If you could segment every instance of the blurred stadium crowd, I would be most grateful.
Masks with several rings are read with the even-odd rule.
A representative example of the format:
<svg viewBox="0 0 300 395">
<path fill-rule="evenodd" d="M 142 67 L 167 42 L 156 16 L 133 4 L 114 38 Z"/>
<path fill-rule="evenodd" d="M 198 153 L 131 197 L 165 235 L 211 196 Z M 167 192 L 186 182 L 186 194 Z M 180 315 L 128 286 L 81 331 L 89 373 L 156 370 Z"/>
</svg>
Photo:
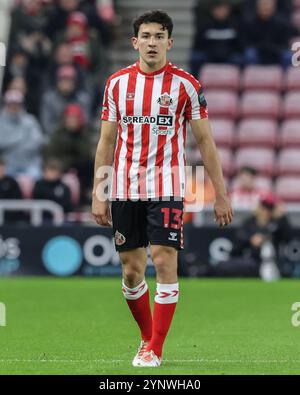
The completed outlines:
<svg viewBox="0 0 300 395">
<path fill-rule="evenodd" d="M 20 0 L 14 2 L 12 9 L 7 61 L 2 88 L 2 105 L 0 119 L 1 190 L 0 196 L 7 199 L 20 197 L 53 200 L 63 206 L 65 212 L 76 210 L 89 203 L 89 196 L 93 175 L 93 160 L 99 133 L 97 129 L 99 121 L 99 113 L 105 81 L 110 72 L 108 50 L 114 38 L 116 16 L 113 2 L 109 0 Z"/>
<path fill-rule="evenodd" d="M 11 23 L 6 67 L 3 81 L 0 120 L 0 199 L 32 198 L 53 200 L 63 206 L 65 212 L 84 211 L 90 202 L 94 155 L 99 135 L 99 115 L 105 81 L 110 73 L 110 48 L 117 36 L 118 2 L 110 0 L 15 0 L 11 9 Z M 291 65 L 293 41 L 300 41 L 300 0 L 226 0 L 197 0 L 195 6 L 195 32 L 190 61 L 190 72 L 200 79 L 204 87 L 215 140 L 220 152 L 225 177 L 235 206 L 250 209 L 255 208 L 262 193 L 273 191 L 282 201 L 300 203 L 300 69 Z M 187 147 L 187 156 L 189 164 L 199 164 L 199 152 L 191 138 Z M 207 205 L 214 200 L 214 192 L 208 178 L 205 182 L 204 198 Z"/>
</svg>

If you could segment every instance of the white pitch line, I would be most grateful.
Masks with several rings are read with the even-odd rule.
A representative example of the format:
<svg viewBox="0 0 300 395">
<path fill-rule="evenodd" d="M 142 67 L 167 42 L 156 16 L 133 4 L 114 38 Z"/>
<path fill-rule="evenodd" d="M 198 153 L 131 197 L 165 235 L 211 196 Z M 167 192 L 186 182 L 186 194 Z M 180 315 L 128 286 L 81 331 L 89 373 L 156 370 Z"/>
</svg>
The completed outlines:
<svg viewBox="0 0 300 395">
<path fill-rule="evenodd" d="M 103 359 L 87 360 L 58 359 L 0 359 L 0 363 L 84 363 L 82 364 L 89 363 L 102 363 L 106 364 L 123 363 L 127 363 L 131 360 L 107 360 Z M 164 362 L 177 363 L 238 363 L 246 364 L 275 363 L 299 363 L 300 365 L 300 360 L 231 360 L 209 359 L 203 359 L 181 360 L 171 360 L 165 359 Z"/>
</svg>

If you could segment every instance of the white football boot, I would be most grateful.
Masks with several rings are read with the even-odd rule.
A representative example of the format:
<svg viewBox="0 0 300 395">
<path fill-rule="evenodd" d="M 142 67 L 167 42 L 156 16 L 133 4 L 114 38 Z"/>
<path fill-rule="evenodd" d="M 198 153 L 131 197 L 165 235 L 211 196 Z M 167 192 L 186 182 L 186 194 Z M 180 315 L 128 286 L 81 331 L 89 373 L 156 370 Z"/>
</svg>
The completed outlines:
<svg viewBox="0 0 300 395">
<path fill-rule="evenodd" d="M 162 361 L 163 360 L 156 355 L 155 354 L 153 350 L 151 350 L 147 352 L 144 352 L 140 358 L 138 359 L 137 364 L 136 366 L 143 367 L 157 367 L 161 365 Z"/>
<path fill-rule="evenodd" d="M 142 339 L 136 355 L 135 356 L 132 362 L 132 365 L 135 367 L 140 366 L 139 363 L 141 357 L 144 353 L 149 343 L 149 341 L 144 341 Z"/>
</svg>

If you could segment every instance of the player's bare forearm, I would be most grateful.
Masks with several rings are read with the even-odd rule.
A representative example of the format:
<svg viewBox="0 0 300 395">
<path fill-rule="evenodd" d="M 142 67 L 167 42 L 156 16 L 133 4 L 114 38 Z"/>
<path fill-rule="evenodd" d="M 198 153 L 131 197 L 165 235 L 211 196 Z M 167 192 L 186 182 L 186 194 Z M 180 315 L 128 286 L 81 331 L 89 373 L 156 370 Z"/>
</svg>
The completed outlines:
<svg viewBox="0 0 300 395">
<path fill-rule="evenodd" d="M 223 176 L 222 169 L 219 157 L 212 135 L 211 128 L 208 119 L 200 120 L 190 121 L 193 133 L 198 144 L 201 155 L 204 165 L 213 184 L 215 189 L 216 197 L 222 197 L 226 196 L 226 191 Z"/>
<path fill-rule="evenodd" d="M 105 188 L 99 188 L 101 182 L 103 182 L 107 177 L 107 173 L 105 176 L 99 175 L 99 170 L 103 169 L 103 167 L 111 167 L 113 164 L 115 147 L 117 132 L 117 122 L 102 121 L 101 131 L 101 135 L 98 144 L 95 157 L 94 174 L 93 199 L 92 206 L 92 213 L 97 223 L 104 226 L 111 226 L 111 220 L 110 213 L 107 200 L 104 193 L 102 195 L 101 191 Z"/>
<path fill-rule="evenodd" d="M 232 221 L 233 213 L 226 191 L 223 175 L 221 163 L 214 140 L 213 140 L 211 127 L 207 118 L 202 120 L 196 120 L 190 121 L 191 127 L 199 148 L 205 168 L 214 186 L 216 196 L 215 211 L 216 220 L 222 227 L 228 224 Z"/>
</svg>

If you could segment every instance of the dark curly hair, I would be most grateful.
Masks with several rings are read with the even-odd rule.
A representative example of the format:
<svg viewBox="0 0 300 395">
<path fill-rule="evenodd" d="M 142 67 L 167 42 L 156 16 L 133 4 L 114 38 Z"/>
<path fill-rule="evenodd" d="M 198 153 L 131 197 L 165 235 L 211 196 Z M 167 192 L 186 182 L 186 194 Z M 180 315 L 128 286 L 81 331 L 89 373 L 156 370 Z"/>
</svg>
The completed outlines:
<svg viewBox="0 0 300 395">
<path fill-rule="evenodd" d="M 168 38 L 170 38 L 172 34 L 173 28 L 173 24 L 172 20 L 169 15 L 165 12 L 161 10 L 151 10 L 144 13 L 138 17 L 133 21 L 134 36 L 137 37 L 140 26 L 144 23 L 157 23 L 162 25 L 163 29 L 168 31 Z"/>
</svg>

